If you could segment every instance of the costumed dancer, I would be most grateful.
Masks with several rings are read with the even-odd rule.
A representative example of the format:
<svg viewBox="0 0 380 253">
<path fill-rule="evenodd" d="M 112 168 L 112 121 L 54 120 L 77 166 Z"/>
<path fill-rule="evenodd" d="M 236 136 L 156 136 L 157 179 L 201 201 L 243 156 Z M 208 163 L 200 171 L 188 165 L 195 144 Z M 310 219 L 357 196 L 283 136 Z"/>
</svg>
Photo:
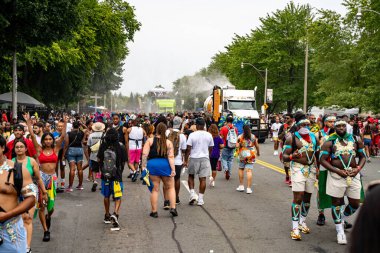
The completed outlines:
<svg viewBox="0 0 380 253">
<path fill-rule="evenodd" d="M 360 200 L 364 198 L 360 172 L 366 161 L 363 142 L 359 139 L 355 139 L 353 135 L 346 133 L 346 121 L 337 121 L 335 124 L 335 133 L 330 135 L 321 147 L 320 158 L 320 163 L 327 171 L 321 169 L 319 179 L 320 208 L 326 208 L 331 207 L 332 211 L 332 216 L 336 226 L 338 244 L 348 244 L 344 230 L 344 222 L 345 218 L 353 214 L 359 208 Z M 344 196 L 347 196 L 349 204 L 344 207 Z M 358 164 L 355 159 L 356 155 L 360 158 Z"/>
<path fill-rule="evenodd" d="M 283 156 L 284 162 L 290 162 L 292 188 L 293 194 L 293 200 L 291 210 L 292 224 L 291 239 L 296 240 L 301 240 L 301 236 L 300 231 L 306 234 L 311 233 L 305 222 L 310 206 L 310 199 L 314 189 L 314 185 L 316 181 L 316 162 L 315 153 L 317 150 L 317 140 L 314 134 L 310 132 L 310 122 L 302 112 L 297 112 L 295 116 L 297 131 L 286 139 L 285 143 Z"/>
</svg>

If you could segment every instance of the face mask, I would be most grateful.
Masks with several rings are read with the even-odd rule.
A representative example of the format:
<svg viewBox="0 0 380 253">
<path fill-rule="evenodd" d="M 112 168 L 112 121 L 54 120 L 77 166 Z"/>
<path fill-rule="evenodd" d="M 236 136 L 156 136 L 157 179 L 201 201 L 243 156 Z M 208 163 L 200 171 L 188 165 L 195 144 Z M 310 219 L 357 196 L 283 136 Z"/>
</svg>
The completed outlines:
<svg viewBox="0 0 380 253">
<path fill-rule="evenodd" d="M 301 135 L 305 135 L 309 134 L 310 131 L 307 127 L 303 127 L 298 130 L 298 131 Z"/>
</svg>

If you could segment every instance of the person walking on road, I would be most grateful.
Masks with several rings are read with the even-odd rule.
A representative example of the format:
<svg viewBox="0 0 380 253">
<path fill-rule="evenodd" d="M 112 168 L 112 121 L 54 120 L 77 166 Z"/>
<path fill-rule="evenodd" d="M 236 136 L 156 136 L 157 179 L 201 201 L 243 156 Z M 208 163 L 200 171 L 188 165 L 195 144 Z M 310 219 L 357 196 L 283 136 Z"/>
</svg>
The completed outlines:
<svg viewBox="0 0 380 253">
<path fill-rule="evenodd" d="M 293 114 L 286 114 L 285 117 L 285 122 L 280 128 L 278 133 L 280 142 L 280 147 L 282 150 L 280 155 L 280 159 L 284 166 L 285 174 L 286 178 L 285 179 L 285 184 L 288 184 L 291 188 L 291 181 L 289 173 L 290 167 L 290 162 L 284 160 L 283 158 L 284 148 L 284 144 L 286 140 L 290 135 L 296 131 L 296 126 L 294 125 Z"/>
<path fill-rule="evenodd" d="M 275 123 L 273 123 L 271 127 L 272 137 L 274 144 L 274 151 L 273 155 L 276 156 L 278 155 L 279 142 L 279 138 L 278 136 L 279 130 L 282 124 L 281 125 L 280 120 L 278 116 L 277 115 L 275 119 Z"/>
<path fill-rule="evenodd" d="M 320 198 L 326 200 L 325 195 L 331 196 L 331 201 L 320 202 L 321 207 L 324 208 L 331 206 L 333 219 L 335 223 L 337 234 L 337 240 L 338 244 L 348 244 L 344 230 L 345 218 L 354 214 L 359 207 L 362 187 L 360 172 L 365 164 L 366 160 L 363 143 L 360 139 L 356 139 L 350 134 L 346 133 L 346 122 L 342 120 L 335 123 L 335 133 L 328 137 L 322 146 L 321 151 L 320 163 L 327 171 L 320 171 L 319 180 L 319 193 Z M 348 199 L 348 205 L 344 206 L 344 198 L 346 195 Z M 360 157 L 358 163 L 355 158 L 356 156 Z"/>
<path fill-rule="evenodd" d="M 41 192 L 40 196 L 43 198 L 40 200 L 40 204 L 47 203 L 48 199 L 47 193 L 43 182 L 41 178 L 40 173 L 39 167 L 35 159 L 28 156 L 26 156 L 27 146 L 23 139 L 16 139 L 14 143 L 14 149 L 13 151 L 17 156 L 11 160 L 15 162 L 22 164 L 22 166 L 26 168 L 30 174 L 30 175 L 37 183 L 38 188 Z M 21 215 L 23 220 L 27 235 L 27 253 L 31 251 L 31 246 L 33 227 L 33 219 L 35 211 L 35 206 L 34 206 L 26 212 Z M 37 203 L 37 198 L 36 201 Z"/>
<path fill-rule="evenodd" d="M 96 180 L 96 174 L 99 173 L 99 166 L 98 159 L 97 157 L 102 138 L 104 134 L 105 125 L 101 122 L 97 122 L 93 124 L 92 125 L 92 133 L 89 135 L 87 143 L 87 147 L 89 155 L 89 167 L 92 172 L 93 178 L 92 176 L 93 184 L 93 185 L 91 189 L 92 192 L 95 192 L 98 185 L 98 183 Z"/>
<path fill-rule="evenodd" d="M 301 236 L 300 231 L 305 234 L 310 233 L 310 229 L 307 226 L 305 221 L 310 207 L 310 199 L 314 189 L 314 185 L 316 181 L 316 162 L 315 153 L 317 150 L 318 144 L 315 135 L 309 131 L 310 122 L 302 112 L 297 112 L 295 115 L 297 130 L 294 134 L 288 136 L 285 142 L 283 158 L 285 162 L 290 162 L 290 166 L 292 175 L 291 179 L 293 195 L 293 200 L 291 209 L 292 223 L 291 239 L 296 240 L 301 240 Z"/>
<path fill-rule="evenodd" d="M 58 161 L 58 153 L 65 138 L 66 134 L 67 116 L 64 116 L 64 125 L 61 136 L 55 141 L 54 137 L 52 133 L 44 133 L 41 138 L 41 147 L 38 143 L 35 135 L 32 130 L 31 120 L 29 114 L 25 114 L 24 117 L 27 123 L 28 128 L 30 132 L 32 140 L 38 155 L 38 160 L 40 164 L 40 174 L 42 179 L 44 183 L 45 189 L 47 190 L 48 198 L 46 205 L 40 205 L 39 213 L 39 217 L 44 230 L 44 234 L 43 241 L 46 242 L 50 241 L 50 236 L 51 218 L 54 211 L 55 200 L 57 184 L 57 176 L 55 172 Z M 45 206 L 47 210 L 47 214 L 45 214 Z"/>
<path fill-rule="evenodd" d="M 132 119 L 131 117 L 130 121 L 132 122 L 132 127 L 128 128 L 127 131 L 129 151 L 128 150 L 129 154 L 128 164 L 129 168 L 133 171 L 133 174 L 131 178 L 132 182 L 135 182 L 137 180 L 139 173 L 139 166 L 142 152 L 144 137 L 146 137 L 146 133 L 144 129 L 143 128 L 139 126 L 137 118 Z"/>
<path fill-rule="evenodd" d="M 142 165 L 143 170 L 147 169 L 149 172 L 149 177 L 153 183 L 153 188 L 151 192 L 151 198 L 150 196 L 152 210 L 151 211 L 150 216 L 154 218 L 158 217 L 157 207 L 160 184 L 161 179 L 162 181 L 166 192 L 165 195 L 167 196 L 170 203 L 170 212 L 173 217 L 178 215 L 175 203 L 176 199 L 174 183 L 174 176 L 176 175 L 174 157 L 174 150 L 172 142 L 166 138 L 166 132 L 167 128 L 164 123 L 159 123 L 156 129 L 156 133 L 154 137 L 148 139 L 143 148 Z"/>
<path fill-rule="evenodd" d="M 27 237 L 21 216 L 24 213 L 31 209 L 35 204 L 37 193 L 37 188 L 35 184 L 33 184 L 31 176 L 26 167 L 19 163 L 16 164 L 7 158 L 4 154 L 7 150 L 6 141 L 3 136 L 0 135 L 0 216 L 0 252 L 19 253 L 27 252 Z M 20 197 L 24 200 L 19 202 Z"/>
<path fill-rule="evenodd" d="M 65 148 L 67 156 L 67 161 L 68 159 L 70 169 L 69 178 L 69 185 L 66 191 L 71 193 L 73 190 L 73 186 L 75 174 L 75 170 L 77 169 L 77 171 L 79 182 L 76 188 L 78 190 L 84 190 L 83 183 L 83 170 L 82 166 L 83 162 L 83 148 L 82 144 L 86 135 L 79 129 L 80 125 L 79 121 L 75 121 L 73 124 L 73 130 L 66 134 L 65 141 Z"/>
<path fill-rule="evenodd" d="M 166 136 L 167 134 L 169 140 L 172 142 L 174 150 L 174 157 L 175 168 L 176 174 L 174 178 L 175 183 L 176 201 L 176 205 L 180 204 L 179 194 L 181 181 L 180 183 L 180 178 L 183 165 L 183 159 L 184 159 L 187 146 L 186 143 L 187 141 L 185 135 L 182 133 L 180 131 L 182 123 L 182 119 L 180 117 L 176 116 L 173 120 L 173 129 L 169 130 L 166 131 Z M 170 201 L 166 200 L 165 204 L 164 202 L 164 207 L 170 208 Z"/>
<path fill-rule="evenodd" d="M 197 204 L 200 206 L 204 205 L 204 195 L 206 188 L 206 178 L 210 175 L 211 167 L 209 158 L 213 148 L 214 144 L 212 135 L 209 132 L 205 131 L 205 120 L 202 118 L 196 118 L 196 125 L 197 131 L 196 131 L 189 135 L 187 142 L 187 148 L 185 160 L 185 164 L 188 168 L 188 183 L 190 191 L 190 197 L 189 204 L 193 205 L 196 200 L 197 200 L 194 188 L 194 178 L 197 174 L 199 178 L 199 194 Z"/>
<path fill-rule="evenodd" d="M 234 119 L 232 115 L 228 115 L 226 119 L 226 125 L 222 127 L 220 131 L 220 135 L 222 138 L 224 142 L 224 147 L 222 151 L 222 156 L 221 160 L 223 169 L 225 173 L 225 176 L 226 180 L 229 180 L 231 175 L 232 169 L 234 152 L 236 147 L 238 132 L 237 128 L 233 125 L 233 121 Z"/>
<path fill-rule="evenodd" d="M 123 194 L 123 188 L 122 175 L 127 158 L 124 145 L 119 143 L 118 131 L 114 128 L 110 128 L 106 133 L 104 139 L 101 143 L 97 155 L 99 166 L 101 169 L 101 192 L 104 198 L 104 207 L 105 209 L 104 224 L 112 224 L 111 231 L 120 231 L 119 216 L 121 202 L 121 198 Z M 114 198 L 115 202 L 114 212 L 111 216 L 110 212 L 110 198 L 111 194 Z"/>
<path fill-rule="evenodd" d="M 224 143 L 222 138 L 220 137 L 217 125 L 215 124 L 211 124 L 209 128 L 209 133 L 212 135 L 214 144 L 212 151 L 210 155 L 210 162 L 211 166 L 212 174 L 210 178 L 210 186 L 214 187 L 217 173 L 217 168 L 220 157 L 221 150 L 224 148 Z"/>
<path fill-rule="evenodd" d="M 260 156 L 260 153 L 258 141 L 254 134 L 251 133 L 250 125 L 245 125 L 243 128 L 243 133 L 238 138 L 237 146 L 239 159 L 239 182 L 240 182 L 239 186 L 236 190 L 240 192 L 244 192 L 244 170 L 246 170 L 247 178 L 247 184 L 246 193 L 251 195 L 252 191 L 252 175 L 253 165 L 255 162 L 256 157 Z"/>
</svg>

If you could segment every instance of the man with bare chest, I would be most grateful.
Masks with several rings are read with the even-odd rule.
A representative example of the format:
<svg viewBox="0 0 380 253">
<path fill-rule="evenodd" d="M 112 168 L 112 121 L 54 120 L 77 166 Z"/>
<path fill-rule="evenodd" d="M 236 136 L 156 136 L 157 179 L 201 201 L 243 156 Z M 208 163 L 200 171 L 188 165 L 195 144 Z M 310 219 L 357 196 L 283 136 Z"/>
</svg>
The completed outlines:
<svg viewBox="0 0 380 253">
<path fill-rule="evenodd" d="M 0 252 L 26 252 L 27 244 L 26 232 L 21 215 L 34 206 L 37 192 L 37 187 L 33 183 L 30 174 L 27 169 L 20 164 L 15 165 L 11 160 L 8 160 L 4 154 L 7 150 L 5 139 L 0 135 Z M 20 202 L 18 201 L 20 197 L 24 200 Z"/>
<path fill-rule="evenodd" d="M 344 231 L 344 218 L 353 214 L 359 208 L 362 187 L 360 175 L 360 171 L 364 165 L 366 160 L 363 148 L 364 148 L 363 142 L 359 139 L 355 139 L 353 135 L 346 133 L 346 121 L 337 121 L 335 124 L 335 133 L 329 136 L 322 146 L 321 151 L 320 164 L 327 169 L 327 180 L 325 184 L 320 184 L 320 196 L 324 193 L 331 197 L 331 202 L 332 216 L 336 226 L 337 234 L 337 240 L 338 244 L 347 244 L 347 240 Z M 344 206 L 344 196 L 347 196 L 349 202 L 348 206 Z M 355 159 L 357 156 L 359 159 L 358 164 Z M 320 181 L 324 179 L 321 177 Z"/>
<path fill-rule="evenodd" d="M 302 112 L 297 112 L 294 117 L 296 122 L 297 131 L 293 134 L 287 137 L 283 150 L 284 150 L 283 157 L 284 162 L 290 162 L 291 176 L 291 180 L 293 195 L 293 200 L 291 209 L 292 223 L 291 239 L 296 240 L 301 240 L 301 236 L 300 231 L 305 234 L 311 233 L 305 222 L 310 206 L 310 199 L 314 189 L 314 185 L 316 181 L 316 162 L 315 153 L 317 150 L 317 140 L 314 134 L 310 130 L 310 122 Z"/>
</svg>

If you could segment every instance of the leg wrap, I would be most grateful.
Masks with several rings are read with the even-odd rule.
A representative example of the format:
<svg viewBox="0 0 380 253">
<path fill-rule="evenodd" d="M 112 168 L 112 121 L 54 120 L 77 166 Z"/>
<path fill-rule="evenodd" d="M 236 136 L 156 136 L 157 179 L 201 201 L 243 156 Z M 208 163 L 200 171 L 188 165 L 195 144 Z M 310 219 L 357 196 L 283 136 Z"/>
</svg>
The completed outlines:
<svg viewBox="0 0 380 253">
<path fill-rule="evenodd" d="M 344 214 L 345 217 L 347 217 L 355 213 L 357 209 L 357 208 L 352 207 L 350 204 L 348 204 L 345 209 L 343 214 Z"/>
<path fill-rule="evenodd" d="M 316 196 L 317 206 L 319 214 L 324 214 L 324 209 L 321 209 L 320 206 L 320 201 L 319 194 L 318 191 Z"/>
<path fill-rule="evenodd" d="M 336 206 L 332 205 L 331 207 L 333 220 L 334 220 L 335 224 L 340 224 L 342 221 L 342 206 Z"/>
<path fill-rule="evenodd" d="M 308 203 L 302 202 L 301 207 L 301 215 L 304 217 L 306 217 L 310 208 L 310 203 Z"/>
<path fill-rule="evenodd" d="M 292 216 L 292 220 L 294 221 L 298 221 L 299 219 L 300 209 L 300 205 L 296 204 L 297 203 L 292 203 L 292 211 L 291 209 Z"/>
</svg>

